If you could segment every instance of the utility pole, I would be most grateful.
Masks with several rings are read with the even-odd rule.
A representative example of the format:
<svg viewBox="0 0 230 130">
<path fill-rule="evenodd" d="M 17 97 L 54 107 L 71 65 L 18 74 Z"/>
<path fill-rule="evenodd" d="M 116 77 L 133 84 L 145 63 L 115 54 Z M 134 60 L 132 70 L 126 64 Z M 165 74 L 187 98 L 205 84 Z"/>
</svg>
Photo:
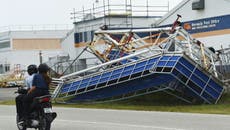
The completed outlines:
<svg viewBox="0 0 230 130">
<path fill-rule="evenodd" d="M 42 51 L 40 49 L 39 54 L 39 61 L 41 65 L 42 63 Z"/>
</svg>

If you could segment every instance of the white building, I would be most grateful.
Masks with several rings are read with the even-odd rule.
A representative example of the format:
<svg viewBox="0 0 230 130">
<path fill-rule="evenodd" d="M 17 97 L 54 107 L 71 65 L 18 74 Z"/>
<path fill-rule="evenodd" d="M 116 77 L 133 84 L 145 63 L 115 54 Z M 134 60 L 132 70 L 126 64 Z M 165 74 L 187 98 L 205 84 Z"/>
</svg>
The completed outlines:
<svg viewBox="0 0 230 130">
<path fill-rule="evenodd" d="M 0 74 L 11 70 L 15 71 L 22 70 L 30 64 L 39 64 L 41 59 L 40 56 L 41 51 L 42 62 L 47 62 L 52 57 L 66 53 L 68 54 L 71 60 L 74 60 L 86 46 L 88 42 L 92 41 L 93 37 L 94 31 L 105 25 L 106 25 L 108 29 L 141 28 L 157 27 L 162 26 L 171 26 L 179 13 L 183 17 L 179 20 L 182 22 L 182 26 L 195 38 L 197 38 L 207 46 L 211 46 L 216 49 L 229 48 L 230 46 L 230 0 L 184 0 L 174 8 L 169 11 L 168 5 L 160 5 L 159 8 L 151 3 L 143 6 L 132 5 L 131 0 L 125 0 L 125 2 L 115 6 L 111 3 L 107 3 L 102 6 L 94 7 L 91 9 L 74 12 L 74 18 L 80 18 L 80 21 L 74 22 L 74 28 L 71 30 L 67 29 L 43 28 L 37 29 L 32 27 L 28 28 L 6 29 L 0 28 Z M 89 59 L 94 57 L 91 53 L 86 53 L 79 58 L 80 66 L 85 66 L 76 68 L 74 71 L 87 67 L 92 61 Z M 149 2 L 146 0 L 143 4 Z"/>
<path fill-rule="evenodd" d="M 74 18 L 80 18 L 80 21 L 74 22 L 74 30 L 63 40 L 62 45 L 64 52 L 69 54 L 70 59 L 74 60 L 82 51 L 86 47 L 87 43 L 93 40 L 94 31 L 98 30 L 101 27 L 105 25 L 107 29 L 114 29 L 137 28 L 150 28 L 153 22 L 154 23 L 169 11 L 169 7 L 168 3 L 165 5 L 133 5 L 130 0 L 121 1 L 127 3 L 120 3 L 120 5 L 113 5 L 113 3 L 107 3 L 103 6 L 95 7 L 77 12 L 74 12 Z M 78 60 L 79 63 L 77 68 L 73 69 L 75 71 L 88 67 L 92 64 L 93 60 L 92 60 L 95 56 L 89 53 L 85 52 Z M 145 4 L 149 1 L 147 0 L 143 3 Z M 99 48 L 104 46 L 98 45 Z"/>
<path fill-rule="evenodd" d="M 211 46 L 215 48 L 215 49 L 228 48 L 230 47 L 230 1 L 228 0 L 184 0 L 161 19 L 155 23 L 156 26 L 160 26 L 171 25 L 176 18 L 178 13 L 182 16 L 181 21 L 183 23 L 183 27 L 190 33 L 191 33 L 193 37 L 198 39 L 202 42 L 207 46 Z"/>
<path fill-rule="evenodd" d="M 182 26 L 190 33 L 191 33 L 193 37 L 198 39 L 202 42 L 207 46 L 214 47 L 215 49 L 228 48 L 230 45 L 230 1 L 228 0 L 183 0 L 181 3 L 164 15 L 161 19 L 157 19 L 155 14 L 145 15 L 140 16 L 140 15 L 135 16 L 131 4 L 126 4 L 126 10 L 122 13 L 113 13 L 111 8 L 107 13 L 105 10 L 103 15 L 99 17 L 96 14 L 98 13 L 85 13 L 88 12 L 84 10 L 80 12 L 74 13 L 76 14 L 80 13 L 81 14 L 88 14 L 83 16 L 81 21 L 75 23 L 73 32 L 67 37 L 63 40 L 62 45 L 63 51 L 70 54 L 70 59 L 74 59 L 86 46 L 87 42 L 92 41 L 94 31 L 98 29 L 103 25 L 107 25 L 108 29 L 113 29 L 136 28 L 146 28 L 154 26 L 156 27 L 167 26 L 171 26 L 177 17 L 177 14 L 179 14 L 183 17 L 179 20 L 182 22 Z M 86 67 L 90 64 L 89 60 L 85 60 L 94 56 L 89 53 L 86 53 L 80 57 L 81 64 Z M 147 6 L 152 6 L 151 4 Z M 129 8 L 127 11 L 127 7 Z"/>
<path fill-rule="evenodd" d="M 67 28 L 63 29 L 59 28 L 44 28 L 49 26 L 43 26 L 43 28 L 33 28 L 33 26 L 29 27 L 31 28 L 26 28 L 22 26 L 18 26 L 20 27 L 9 28 L 5 29 L 1 28 L 2 29 L 0 33 L 0 73 L 4 73 L 10 71 L 19 71 L 23 70 L 30 64 L 34 64 L 39 65 L 40 61 L 45 62 L 49 59 L 49 57 L 55 56 L 61 53 L 62 53 L 61 43 L 63 36 L 64 38 L 69 30 Z"/>
</svg>

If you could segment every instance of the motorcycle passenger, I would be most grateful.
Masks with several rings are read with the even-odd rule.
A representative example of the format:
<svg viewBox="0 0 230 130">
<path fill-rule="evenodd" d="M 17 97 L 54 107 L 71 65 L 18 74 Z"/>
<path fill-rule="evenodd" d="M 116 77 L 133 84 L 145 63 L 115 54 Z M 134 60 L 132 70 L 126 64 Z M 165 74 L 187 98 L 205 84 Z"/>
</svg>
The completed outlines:
<svg viewBox="0 0 230 130">
<path fill-rule="evenodd" d="M 49 84 L 51 83 L 51 79 L 48 75 L 47 72 L 49 71 L 49 67 L 45 64 L 40 64 L 38 67 L 38 74 L 35 74 L 34 78 L 33 79 L 32 86 L 29 90 L 27 95 L 26 95 L 23 100 L 24 114 L 23 112 L 25 120 L 28 121 L 28 118 L 31 111 L 30 109 L 30 105 L 31 105 L 34 98 L 37 97 L 50 94 L 49 93 Z"/>
<path fill-rule="evenodd" d="M 32 83 L 34 75 L 38 72 L 37 67 L 36 65 L 32 64 L 27 67 L 27 71 L 28 75 L 25 80 L 25 85 L 26 85 L 25 87 L 18 90 L 18 91 L 22 91 L 24 92 L 21 92 L 25 94 L 20 94 L 16 97 L 15 102 L 16 100 L 16 107 L 17 113 L 19 117 L 20 120 L 22 118 L 23 106 L 23 99 L 28 90 L 32 87 Z"/>
</svg>

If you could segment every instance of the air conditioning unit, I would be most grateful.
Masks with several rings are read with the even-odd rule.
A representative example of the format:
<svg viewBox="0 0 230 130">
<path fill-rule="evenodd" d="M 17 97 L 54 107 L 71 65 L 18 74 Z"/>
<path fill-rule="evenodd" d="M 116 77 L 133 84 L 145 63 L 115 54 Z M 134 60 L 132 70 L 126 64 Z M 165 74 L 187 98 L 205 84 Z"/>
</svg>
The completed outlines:
<svg viewBox="0 0 230 130">
<path fill-rule="evenodd" d="M 197 0 L 193 2 L 192 5 L 192 10 L 203 10 L 205 6 L 205 2 L 204 1 L 206 0 L 198 0 L 197 2 Z"/>
</svg>

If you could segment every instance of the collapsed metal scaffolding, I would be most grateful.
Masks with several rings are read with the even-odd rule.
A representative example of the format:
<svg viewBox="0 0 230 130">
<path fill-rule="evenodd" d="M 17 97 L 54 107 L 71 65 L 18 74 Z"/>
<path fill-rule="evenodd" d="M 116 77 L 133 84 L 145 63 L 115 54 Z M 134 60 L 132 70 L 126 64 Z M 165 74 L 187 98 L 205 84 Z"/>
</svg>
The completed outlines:
<svg viewBox="0 0 230 130">
<path fill-rule="evenodd" d="M 181 27 L 173 28 L 164 28 L 137 29 L 115 30 L 99 30 L 95 32 L 94 39 L 83 51 L 88 51 L 95 55 L 102 63 L 98 65 L 70 74 L 61 77 L 57 86 L 54 92 L 54 98 L 62 102 L 89 101 L 99 101 L 97 100 L 109 101 L 120 100 L 146 94 L 155 92 L 162 91 L 175 96 L 180 99 L 187 102 L 192 102 L 196 98 L 207 103 L 216 103 L 219 99 L 224 90 L 221 81 L 224 77 L 216 70 L 215 62 L 218 62 L 218 56 L 208 48 L 204 47 L 204 44 L 193 38 Z M 136 79 L 143 79 L 143 83 L 147 83 L 149 76 L 160 76 L 160 78 L 155 80 L 153 79 L 147 84 L 157 85 L 154 87 L 150 86 L 146 87 L 138 88 L 130 82 Z M 196 96 L 191 99 L 190 96 L 174 94 L 174 91 L 183 93 L 187 93 L 188 90 Z M 124 89 L 125 85 L 129 84 L 130 88 Z M 114 87 L 114 86 L 123 86 L 123 88 Z M 103 44 L 103 50 L 99 46 Z"/>
<path fill-rule="evenodd" d="M 146 49 L 151 53 L 168 52 L 179 51 L 184 53 L 192 59 L 198 64 L 202 67 L 209 72 L 214 74 L 217 78 L 222 78 L 216 70 L 215 63 L 219 60 L 217 55 L 208 48 L 204 47 L 204 44 L 197 40 L 191 37 L 188 32 L 186 32 L 182 27 L 178 27 L 172 35 L 171 32 L 171 28 L 167 27 L 169 28 L 164 28 L 142 29 L 118 30 L 104 30 L 96 31 L 94 39 L 88 46 L 92 53 L 96 55 L 102 62 L 106 62 L 110 61 L 110 55 L 112 50 L 117 50 L 121 53 L 133 54 L 141 50 Z M 99 43 L 100 45 L 102 40 L 107 47 L 107 48 L 101 52 L 96 48 Z M 141 33 L 146 33 L 144 37 L 138 35 Z M 122 55 L 117 55 L 116 55 L 118 59 Z M 119 38 L 116 37 L 121 37 Z"/>
</svg>

